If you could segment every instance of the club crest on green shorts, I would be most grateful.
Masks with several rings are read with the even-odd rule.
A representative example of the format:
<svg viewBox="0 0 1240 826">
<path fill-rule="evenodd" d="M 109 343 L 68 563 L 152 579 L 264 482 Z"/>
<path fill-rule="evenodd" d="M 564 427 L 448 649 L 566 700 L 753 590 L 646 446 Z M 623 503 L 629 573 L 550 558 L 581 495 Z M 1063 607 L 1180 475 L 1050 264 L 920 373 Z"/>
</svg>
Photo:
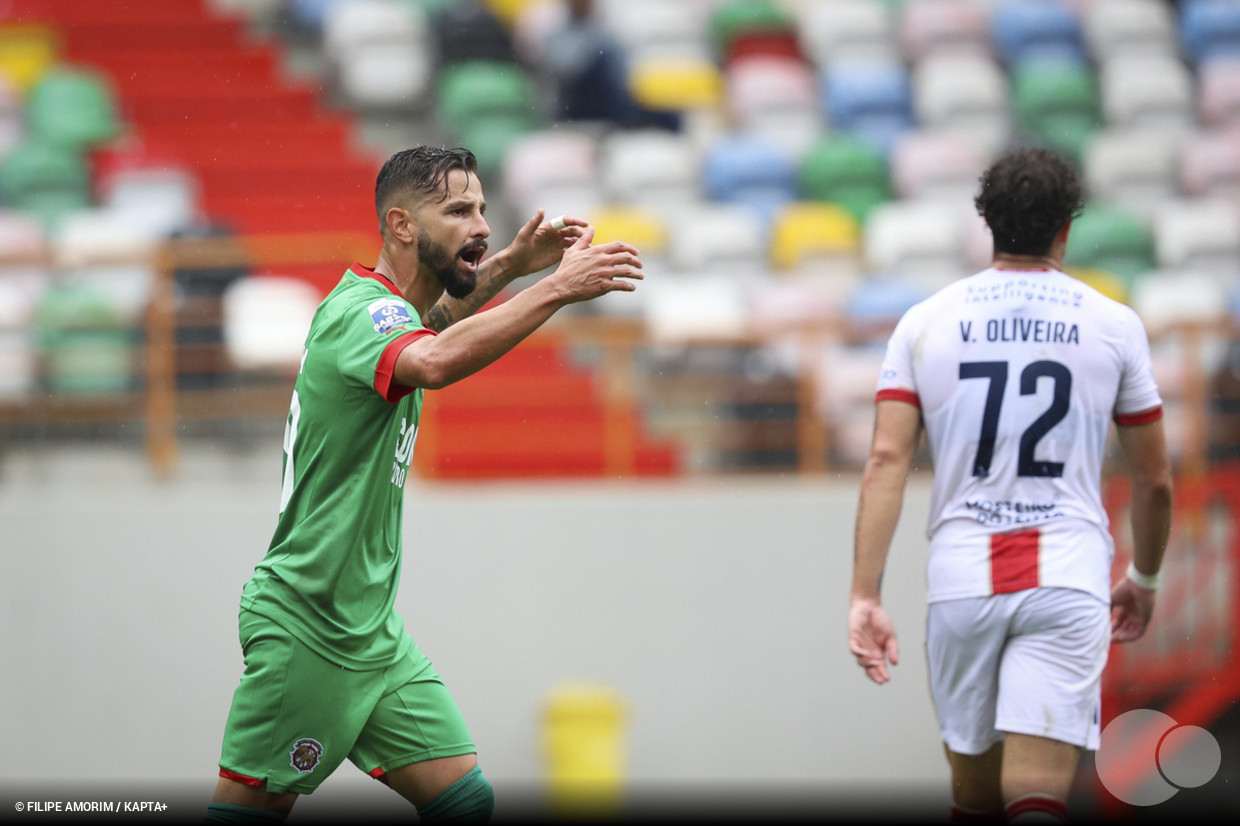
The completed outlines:
<svg viewBox="0 0 1240 826">
<path fill-rule="evenodd" d="M 301 738 L 296 741 L 290 754 L 291 766 L 301 773 L 308 773 L 313 771 L 319 763 L 324 748 L 318 741 L 311 738 Z"/>
</svg>

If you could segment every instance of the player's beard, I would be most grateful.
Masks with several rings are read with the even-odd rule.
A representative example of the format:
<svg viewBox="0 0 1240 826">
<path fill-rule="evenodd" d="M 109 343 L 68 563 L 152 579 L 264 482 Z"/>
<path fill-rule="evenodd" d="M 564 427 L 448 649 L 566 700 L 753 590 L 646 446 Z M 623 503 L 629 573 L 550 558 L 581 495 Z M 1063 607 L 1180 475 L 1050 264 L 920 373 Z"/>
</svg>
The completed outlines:
<svg viewBox="0 0 1240 826">
<path fill-rule="evenodd" d="M 465 269 L 461 265 L 461 255 L 467 251 L 478 250 L 480 258 L 487 248 L 486 241 L 476 241 L 463 246 L 456 254 L 452 254 L 443 246 L 433 241 L 424 229 L 419 231 L 418 252 L 419 263 L 429 269 L 440 282 L 449 296 L 460 299 L 468 296 L 476 287 L 476 270 Z"/>
</svg>

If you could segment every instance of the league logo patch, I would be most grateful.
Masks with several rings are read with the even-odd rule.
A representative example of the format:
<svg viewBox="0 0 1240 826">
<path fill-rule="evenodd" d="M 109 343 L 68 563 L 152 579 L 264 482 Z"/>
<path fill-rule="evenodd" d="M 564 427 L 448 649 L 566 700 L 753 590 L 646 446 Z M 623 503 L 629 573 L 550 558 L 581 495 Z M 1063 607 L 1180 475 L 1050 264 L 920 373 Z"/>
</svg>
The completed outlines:
<svg viewBox="0 0 1240 826">
<path fill-rule="evenodd" d="M 311 738 L 302 738 L 293 743 L 293 749 L 290 753 L 291 766 L 301 773 L 308 773 L 313 771 L 319 763 L 323 750 L 322 744 Z"/>
<path fill-rule="evenodd" d="M 374 330 L 379 333 L 385 333 L 394 328 L 406 324 L 410 324 L 414 321 L 407 306 L 399 300 L 384 298 L 371 303 L 367 308 L 374 323 Z"/>
</svg>

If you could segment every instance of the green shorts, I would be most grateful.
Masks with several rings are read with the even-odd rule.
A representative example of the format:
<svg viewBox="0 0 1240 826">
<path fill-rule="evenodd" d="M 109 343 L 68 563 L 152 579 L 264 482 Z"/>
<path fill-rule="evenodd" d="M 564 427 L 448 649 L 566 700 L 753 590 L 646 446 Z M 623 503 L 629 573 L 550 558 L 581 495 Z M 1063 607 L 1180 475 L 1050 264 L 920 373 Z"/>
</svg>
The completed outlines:
<svg viewBox="0 0 1240 826">
<path fill-rule="evenodd" d="M 406 657 L 386 669 L 350 671 L 321 657 L 272 621 L 243 609 L 239 628 L 246 667 L 235 693 L 226 726 L 220 763 L 221 776 L 255 786 L 266 782 L 268 792 L 309 794 L 347 758 L 363 771 L 381 780 L 388 771 L 423 760 L 477 753 L 462 714 L 428 659 L 414 644 Z"/>
</svg>

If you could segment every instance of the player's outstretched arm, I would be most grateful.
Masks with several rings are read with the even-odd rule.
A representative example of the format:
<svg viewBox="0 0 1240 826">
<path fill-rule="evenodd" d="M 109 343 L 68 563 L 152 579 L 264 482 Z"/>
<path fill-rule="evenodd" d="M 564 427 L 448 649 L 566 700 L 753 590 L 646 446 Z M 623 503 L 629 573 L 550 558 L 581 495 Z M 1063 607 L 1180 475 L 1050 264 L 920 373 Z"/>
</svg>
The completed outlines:
<svg viewBox="0 0 1240 826">
<path fill-rule="evenodd" d="M 849 634 L 850 650 L 869 678 L 880 685 L 891 679 L 887 664 L 898 664 L 899 646 L 894 626 L 881 605 L 880 590 L 888 553 L 901 511 L 905 485 L 920 438 L 921 428 L 920 409 L 903 401 L 885 400 L 877 403 L 873 444 L 863 475 L 855 525 L 853 578 L 850 591 Z"/>
<path fill-rule="evenodd" d="M 1130 514 L 1133 543 L 1133 559 L 1134 575 L 1146 585 L 1153 585 L 1160 572 L 1169 536 L 1172 510 L 1172 473 L 1166 445 L 1163 422 L 1159 420 L 1141 425 L 1117 427 L 1117 435 L 1129 476 L 1131 492 Z M 1112 641 L 1118 643 L 1134 641 L 1143 635 L 1151 619 L 1155 604 L 1155 588 L 1145 587 L 1126 575 L 1112 590 Z"/>
<path fill-rule="evenodd" d="M 510 245 L 483 262 L 478 271 L 475 289 L 468 296 L 458 299 L 445 294 L 429 311 L 424 323 L 430 329 L 440 333 L 454 323 L 475 313 L 514 280 L 550 267 L 560 261 L 565 251 L 582 236 L 587 223 L 583 220 L 569 216 L 563 217 L 563 226 L 558 227 L 544 220 L 545 212 L 540 209 L 519 231 Z"/>
<path fill-rule="evenodd" d="M 528 287 L 501 305 L 461 320 L 437 335 L 416 339 L 401 351 L 395 366 L 395 378 L 402 385 L 433 390 L 459 381 L 495 361 L 544 323 L 560 308 L 616 291 L 632 291 L 637 288 L 633 282 L 642 278 L 641 261 L 636 249 L 624 242 L 614 242 L 592 247 L 593 230 L 588 227 L 564 253 L 560 266 L 551 274 Z"/>
</svg>

